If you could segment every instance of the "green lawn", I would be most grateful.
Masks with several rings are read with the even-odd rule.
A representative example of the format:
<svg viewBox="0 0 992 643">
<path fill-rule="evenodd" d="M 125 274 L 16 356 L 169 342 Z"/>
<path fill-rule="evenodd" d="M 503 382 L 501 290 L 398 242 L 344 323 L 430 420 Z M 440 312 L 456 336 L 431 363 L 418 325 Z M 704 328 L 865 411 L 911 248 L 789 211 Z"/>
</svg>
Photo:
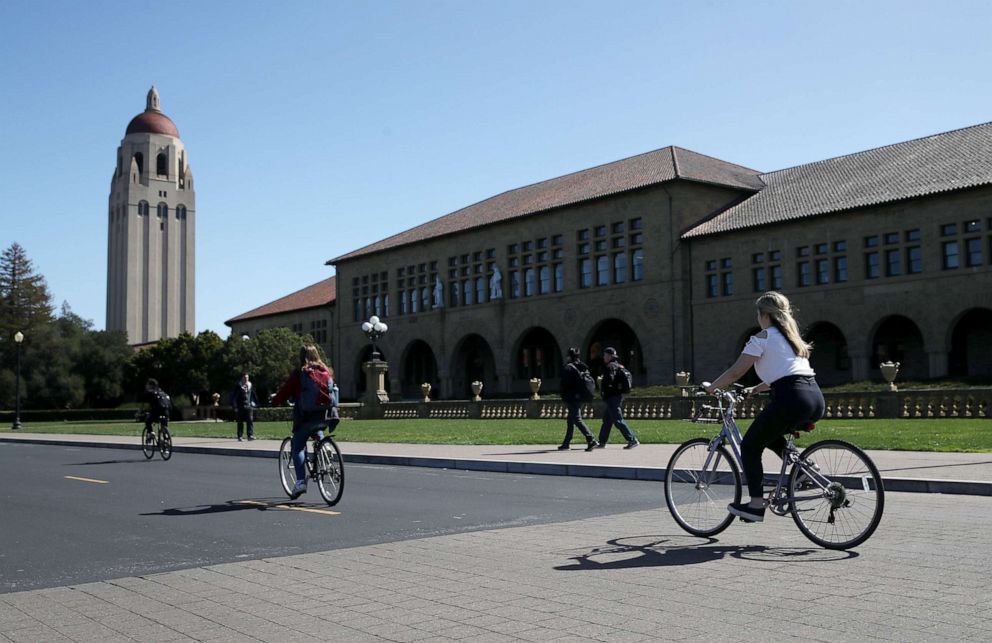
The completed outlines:
<svg viewBox="0 0 992 643">
<path fill-rule="evenodd" d="M 564 422 L 556 420 L 387 420 L 343 421 L 335 434 L 342 441 L 369 442 L 403 442 L 408 443 L 521 445 L 558 443 L 563 436 Z M 799 439 L 800 445 L 827 438 L 845 439 L 867 449 L 966 452 L 992 452 L 992 419 L 914 420 L 824 420 L 819 423 L 815 432 Z M 716 434 L 715 425 L 698 425 L 678 420 L 629 421 L 642 443 L 679 443 L 691 437 Z M 26 432 L 118 435 L 133 435 L 137 439 L 142 425 L 134 422 L 64 422 L 60 423 L 27 423 L 22 428 Z M 176 437 L 202 437 L 233 438 L 236 431 L 234 423 L 188 423 L 174 422 L 169 426 Z M 259 422 L 255 424 L 257 438 L 282 438 L 290 433 L 288 422 Z M 600 424 L 597 419 L 587 422 L 595 434 Z M 745 420 L 739 423 L 744 430 L 750 422 Z M 0 432 L 10 432 L 9 426 L 4 426 Z M 614 431 L 616 440 L 623 439 Z"/>
</svg>

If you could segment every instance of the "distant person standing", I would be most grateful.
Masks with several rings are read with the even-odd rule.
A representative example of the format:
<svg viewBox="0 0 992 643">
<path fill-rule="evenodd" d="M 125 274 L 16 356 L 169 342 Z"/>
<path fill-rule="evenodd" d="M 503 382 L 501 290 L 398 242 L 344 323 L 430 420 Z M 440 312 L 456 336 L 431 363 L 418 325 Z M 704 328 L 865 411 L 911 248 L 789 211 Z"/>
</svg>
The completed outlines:
<svg viewBox="0 0 992 643">
<path fill-rule="evenodd" d="M 580 409 L 582 403 L 591 400 L 595 390 L 595 383 L 586 365 L 578 358 L 579 354 L 577 348 L 569 348 L 567 361 L 563 365 L 561 373 L 561 395 L 567 410 L 566 429 L 564 440 L 557 450 L 569 450 L 575 427 L 577 427 L 587 441 L 586 451 L 590 451 L 598 445 L 589 429 L 582 419 Z"/>
<path fill-rule="evenodd" d="M 608 347 L 603 350 L 602 354 L 604 365 L 601 386 L 601 396 L 606 405 L 601 428 L 599 433 L 598 448 L 605 448 L 612 428 L 615 424 L 627 441 L 626 449 L 634 448 L 640 444 L 635 435 L 624 421 L 622 414 L 623 395 L 631 389 L 631 374 L 617 359 L 616 349 Z"/>
<path fill-rule="evenodd" d="M 250 441 L 254 440 L 253 409 L 257 406 L 258 402 L 254 389 L 247 372 L 244 372 L 231 395 L 231 404 L 236 413 L 237 427 L 237 441 L 243 441 L 244 424 L 247 424 L 247 439 Z"/>
</svg>

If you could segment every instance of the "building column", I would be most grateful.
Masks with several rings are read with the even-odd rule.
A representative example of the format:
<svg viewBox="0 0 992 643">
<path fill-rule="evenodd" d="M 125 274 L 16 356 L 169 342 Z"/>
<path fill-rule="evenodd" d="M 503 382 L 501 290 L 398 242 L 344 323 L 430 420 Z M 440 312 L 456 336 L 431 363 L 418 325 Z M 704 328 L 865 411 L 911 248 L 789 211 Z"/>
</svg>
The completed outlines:
<svg viewBox="0 0 992 643">
<path fill-rule="evenodd" d="M 860 381 L 869 379 L 870 367 L 869 360 L 869 356 L 867 352 L 858 352 L 852 351 L 849 346 L 849 357 L 851 364 L 852 381 Z"/>
</svg>

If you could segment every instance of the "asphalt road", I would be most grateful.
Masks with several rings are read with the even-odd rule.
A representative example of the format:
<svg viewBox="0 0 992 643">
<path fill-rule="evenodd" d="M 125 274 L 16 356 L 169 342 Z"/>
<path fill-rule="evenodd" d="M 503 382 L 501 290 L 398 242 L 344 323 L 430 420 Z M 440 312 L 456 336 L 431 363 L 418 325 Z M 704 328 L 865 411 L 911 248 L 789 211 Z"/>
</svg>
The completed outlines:
<svg viewBox="0 0 992 643">
<path fill-rule="evenodd" d="M 343 499 L 334 509 L 325 506 L 315 487 L 296 502 L 288 502 L 278 482 L 276 460 L 176 453 L 170 461 L 146 460 L 140 451 L 0 443 L 0 593 L 90 582 L 228 562 L 393 542 L 423 537 L 512 526 L 525 526 L 663 507 L 662 487 L 659 483 L 348 464 Z"/>
</svg>

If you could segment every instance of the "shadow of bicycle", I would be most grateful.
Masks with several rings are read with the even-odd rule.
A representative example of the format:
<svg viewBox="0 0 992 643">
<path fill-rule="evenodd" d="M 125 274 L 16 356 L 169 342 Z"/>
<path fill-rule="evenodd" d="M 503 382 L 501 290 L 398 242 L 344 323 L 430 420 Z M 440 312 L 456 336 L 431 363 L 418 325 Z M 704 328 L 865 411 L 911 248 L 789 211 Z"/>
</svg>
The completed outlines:
<svg viewBox="0 0 992 643">
<path fill-rule="evenodd" d="M 717 544 L 717 539 L 678 535 L 672 536 L 647 535 L 623 537 L 610 540 L 603 546 L 590 549 L 560 552 L 575 562 L 553 567 L 559 571 L 589 571 L 690 565 L 711 562 L 728 556 L 756 562 L 820 562 L 851 559 L 858 556 L 857 552 L 828 550 L 816 548 L 787 548 L 756 545 L 738 546 Z"/>
<path fill-rule="evenodd" d="M 170 508 L 160 511 L 138 514 L 142 516 L 168 516 L 177 517 L 216 514 L 240 511 L 264 511 L 272 509 L 326 509 L 326 505 L 285 500 L 285 498 L 273 499 L 261 498 L 257 499 L 233 500 L 215 504 Z"/>
</svg>

